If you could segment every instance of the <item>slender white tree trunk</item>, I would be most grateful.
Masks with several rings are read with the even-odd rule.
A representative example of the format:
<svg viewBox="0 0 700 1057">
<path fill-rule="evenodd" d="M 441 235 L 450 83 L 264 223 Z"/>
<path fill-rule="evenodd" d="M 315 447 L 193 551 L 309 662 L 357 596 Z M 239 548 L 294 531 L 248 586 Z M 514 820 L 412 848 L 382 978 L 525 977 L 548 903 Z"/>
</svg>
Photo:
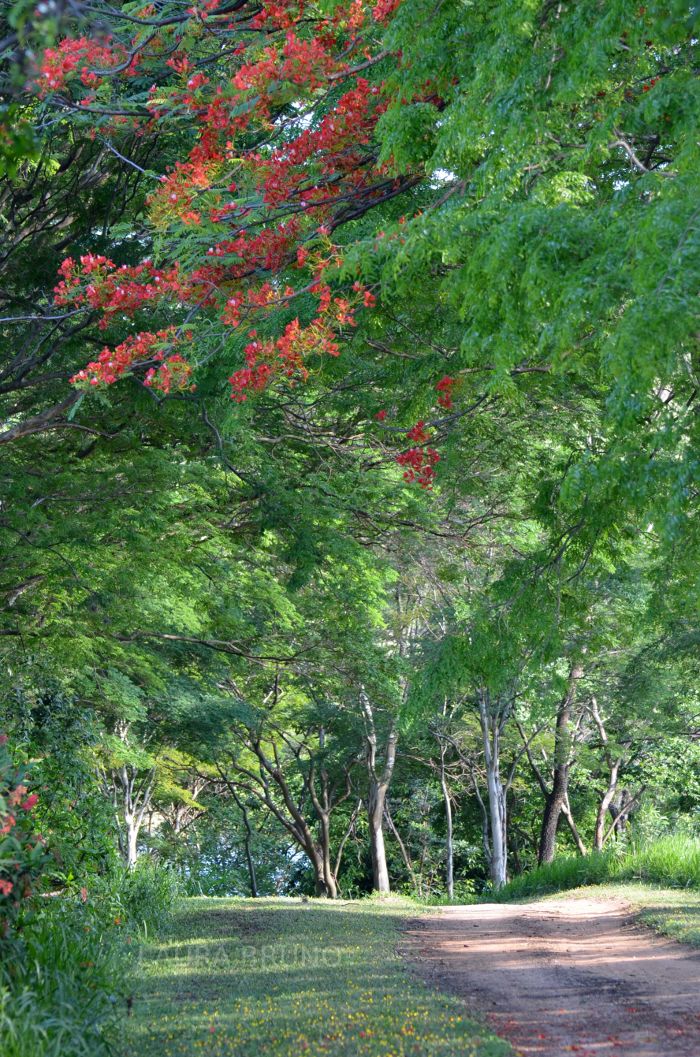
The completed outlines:
<svg viewBox="0 0 700 1057">
<path fill-rule="evenodd" d="M 373 878 L 373 890 L 386 895 L 390 892 L 390 885 L 386 855 L 383 824 L 385 796 L 386 791 L 376 788 L 370 791 L 370 801 L 368 809 L 371 855 Z"/>
<path fill-rule="evenodd" d="M 494 711 L 491 707 L 489 692 L 483 688 L 479 693 L 479 712 L 486 771 L 488 798 L 488 815 L 490 835 L 490 876 L 494 888 L 499 889 L 507 882 L 507 823 L 506 790 L 500 774 L 500 734 L 505 718 L 500 709 Z"/>
<path fill-rule="evenodd" d="M 447 894 L 450 899 L 454 898 L 454 856 L 452 804 L 445 769 L 445 746 L 441 741 L 440 746 L 440 778 L 445 808 L 446 826 L 446 884 Z"/>
<path fill-rule="evenodd" d="M 373 709 L 366 693 L 362 689 L 360 697 L 361 705 L 365 721 L 366 743 L 366 762 L 369 782 L 367 806 L 373 879 L 373 890 L 383 894 L 390 893 L 390 886 L 384 838 L 384 817 L 386 798 L 395 766 L 398 735 L 394 720 L 391 720 L 384 748 L 383 768 L 379 772 L 377 758 L 378 742 Z"/>
<path fill-rule="evenodd" d="M 135 867 L 138 857 L 138 845 L 139 825 L 136 818 L 132 815 L 126 813 L 124 821 L 125 825 L 126 841 L 125 856 L 127 868 L 131 870 Z"/>
</svg>

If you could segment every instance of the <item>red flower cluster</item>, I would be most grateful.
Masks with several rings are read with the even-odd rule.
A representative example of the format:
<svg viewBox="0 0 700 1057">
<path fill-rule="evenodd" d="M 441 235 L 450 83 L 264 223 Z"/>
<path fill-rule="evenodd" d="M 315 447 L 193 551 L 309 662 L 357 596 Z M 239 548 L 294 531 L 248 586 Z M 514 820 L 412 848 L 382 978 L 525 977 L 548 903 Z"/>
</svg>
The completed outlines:
<svg viewBox="0 0 700 1057">
<path fill-rule="evenodd" d="M 196 289 L 196 284 L 183 279 L 177 264 L 165 269 L 157 269 L 148 261 L 136 266 L 118 266 L 108 258 L 89 254 L 81 257 L 78 265 L 72 257 L 64 260 L 59 269 L 62 279 L 55 288 L 55 300 L 58 305 L 87 305 L 102 312 L 100 326 L 104 329 L 112 316 L 118 313 L 131 317 L 139 310 L 168 296 L 187 301 Z"/>
<path fill-rule="evenodd" d="M 435 388 L 439 394 L 437 400 L 438 405 L 447 410 L 453 409 L 453 392 L 454 388 L 457 383 L 457 379 L 446 374 L 437 384 Z"/>
<path fill-rule="evenodd" d="M 215 0 L 196 0 L 186 26 L 148 33 L 149 48 L 140 49 L 131 42 L 68 40 L 45 52 L 41 61 L 43 89 L 83 94 L 114 68 L 113 79 L 133 73 L 136 60 L 124 65 L 132 50 L 153 82 L 144 116 L 141 100 L 128 121 L 138 134 L 158 128 L 175 130 L 174 143 L 189 143 L 185 153 L 163 176 L 148 201 L 151 222 L 165 245 L 169 236 L 183 263 L 117 265 L 109 258 L 90 254 L 63 262 L 55 292 L 57 304 L 95 309 L 103 327 L 162 306 L 205 323 L 235 327 L 269 315 L 300 293 L 318 299 L 310 321 L 294 318 L 282 331 L 263 339 L 251 330 L 243 365 L 230 376 L 232 399 L 242 402 L 277 379 L 303 381 L 308 375 L 310 356 L 338 356 L 341 332 L 356 325 L 357 312 L 375 305 L 375 295 L 360 282 L 336 292 L 328 283 L 342 263 L 340 248 L 331 242 L 333 227 L 360 202 L 359 214 L 401 186 L 377 160 L 371 142 L 378 119 L 386 108 L 382 85 L 357 75 L 383 53 L 376 24 L 388 21 L 401 0 L 341 0 L 331 15 L 308 17 L 302 0 L 263 0 L 253 18 Z M 87 389 L 108 385 L 143 367 L 145 385 L 165 393 L 192 388 L 192 367 L 177 349 L 177 328 L 132 334 L 74 375 L 72 384 Z M 407 478 L 429 488 L 439 456 L 427 445 L 429 434 L 422 421 L 407 432 L 415 447 L 398 457 Z M 446 376 L 437 386 L 439 406 L 450 408 L 454 380 Z M 214 40 L 217 63 L 205 63 L 210 40 Z M 286 272 L 304 275 L 294 288 L 287 284 Z M 183 233 L 182 224 L 199 230 Z"/>
<path fill-rule="evenodd" d="M 157 389 L 166 394 L 173 390 L 181 392 L 187 390 L 191 391 L 195 389 L 195 385 L 191 383 L 192 368 L 180 354 L 175 354 L 167 357 L 158 368 L 149 368 L 143 381 L 145 386 Z M 158 359 L 162 357 L 162 353 L 156 353 L 154 358 Z"/>
<path fill-rule="evenodd" d="M 431 489 L 435 475 L 435 467 L 440 458 L 439 453 L 433 448 L 427 445 L 430 435 L 426 427 L 425 422 L 421 420 L 414 426 L 406 432 L 407 438 L 415 442 L 415 446 L 399 454 L 396 458 L 397 465 L 405 467 L 403 478 L 410 483 L 416 481 L 423 489 Z"/>
<path fill-rule="evenodd" d="M 384 23 L 388 21 L 400 4 L 402 0 L 378 0 L 372 11 L 372 16 L 375 21 L 379 23 Z"/>
<path fill-rule="evenodd" d="M 141 332 L 126 339 L 113 349 L 106 347 L 101 351 L 96 361 L 93 361 L 71 378 L 71 384 L 84 389 L 101 385 L 110 385 L 137 366 L 144 365 L 152 360 L 163 361 L 159 368 L 151 368 L 146 375 L 145 384 L 169 392 L 171 388 L 183 389 L 190 388 L 191 368 L 178 354 L 165 358 L 165 349 L 177 342 L 176 328 L 171 326 L 156 332 Z"/>
<path fill-rule="evenodd" d="M 319 88 L 330 73 L 337 72 L 341 67 L 323 41 L 319 37 L 303 41 L 291 28 L 287 30 L 284 44 L 281 50 L 273 46 L 265 47 L 262 58 L 255 62 L 242 66 L 233 78 L 233 86 L 242 91 L 255 90 L 262 97 L 269 97 L 271 85 L 288 82 L 313 91 Z"/>
<path fill-rule="evenodd" d="M 45 860 L 43 839 L 32 833 L 29 814 L 36 807 L 39 797 L 34 793 L 29 794 L 23 773 L 13 765 L 7 746 L 7 735 L 1 734 L 0 739 L 0 936 L 8 934 L 11 925 L 18 918 L 23 900 L 31 894 L 33 881 L 40 872 Z M 17 812 L 24 812 L 24 817 Z"/>
<path fill-rule="evenodd" d="M 262 188 L 266 205 L 276 207 L 298 192 L 302 203 L 316 202 L 325 205 L 336 196 L 331 185 L 309 187 L 309 172 L 307 164 L 312 159 L 321 177 L 337 177 L 340 172 L 350 172 L 356 168 L 359 159 L 358 148 L 369 143 L 371 133 L 385 107 L 378 99 L 379 87 L 370 85 L 366 79 L 358 78 L 355 87 L 341 96 L 332 112 L 323 118 L 316 129 L 303 131 L 297 138 L 276 149 L 267 163 L 261 157 L 259 169 L 264 177 Z"/>
<path fill-rule="evenodd" d="M 396 461 L 399 466 L 406 467 L 403 476 L 408 483 L 415 481 L 423 488 L 428 490 L 432 488 L 435 472 L 435 466 L 440 458 L 439 454 L 435 449 L 428 447 L 423 448 L 413 447 L 398 455 Z"/>
<path fill-rule="evenodd" d="M 126 53 L 122 47 L 113 45 L 108 41 L 101 43 L 83 36 L 75 39 L 64 39 L 54 48 L 48 48 L 43 52 L 38 70 L 37 86 L 39 94 L 43 97 L 50 92 L 63 90 L 70 79 L 79 74 L 81 83 L 87 87 L 94 87 L 102 83 L 103 76 L 93 71 L 116 67 L 125 61 Z M 136 61 L 135 57 L 124 72 L 133 72 Z"/>
<path fill-rule="evenodd" d="M 407 437 L 419 444 L 425 443 L 429 438 L 430 435 L 425 428 L 425 423 L 421 420 L 414 426 L 407 431 Z"/>
</svg>

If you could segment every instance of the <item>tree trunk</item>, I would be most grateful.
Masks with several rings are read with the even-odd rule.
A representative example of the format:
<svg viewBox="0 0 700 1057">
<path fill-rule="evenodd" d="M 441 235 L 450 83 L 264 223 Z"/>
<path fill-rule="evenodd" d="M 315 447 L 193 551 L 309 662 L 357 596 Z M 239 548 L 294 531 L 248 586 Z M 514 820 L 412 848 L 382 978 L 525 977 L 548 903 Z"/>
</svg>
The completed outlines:
<svg viewBox="0 0 700 1057">
<path fill-rule="evenodd" d="M 329 813 L 323 813 L 320 818 L 320 834 L 322 873 L 324 890 L 323 894 L 330 898 L 335 899 L 337 896 L 337 884 L 331 861 L 330 836 L 330 820 Z"/>
<path fill-rule="evenodd" d="M 454 899 L 454 859 L 453 826 L 452 804 L 445 771 L 445 745 L 440 743 L 440 778 L 445 808 L 446 830 L 446 887 L 448 898 Z"/>
<path fill-rule="evenodd" d="M 556 851 L 556 837 L 560 816 L 568 800 L 568 786 L 571 748 L 571 740 L 569 728 L 571 710 L 575 700 L 577 684 L 583 674 L 583 669 L 575 664 L 571 666 L 567 690 L 559 706 L 556 719 L 554 752 L 551 790 L 546 796 L 539 843 L 538 861 L 540 865 L 553 862 Z"/>
<path fill-rule="evenodd" d="M 507 883 L 507 819 L 505 790 L 500 778 L 499 762 L 497 758 L 487 769 L 487 781 L 491 838 L 491 855 L 490 874 L 492 883 L 497 890 Z"/>
<path fill-rule="evenodd" d="M 373 890 L 387 895 L 390 891 L 390 884 L 387 864 L 383 826 L 386 795 L 386 786 L 379 782 L 371 781 L 368 799 L 368 814 L 372 870 Z"/>
<path fill-rule="evenodd" d="M 256 873 L 251 850 L 251 842 L 250 833 L 246 832 L 245 840 L 244 844 L 246 860 L 249 878 L 250 892 L 251 898 L 258 898 L 258 893 Z"/>
<path fill-rule="evenodd" d="M 598 806 L 594 835 L 594 849 L 602 852 L 606 839 L 605 825 L 607 813 L 616 795 L 620 772 L 623 761 L 622 757 L 615 758 L 611 755 L 607 732 L 595 698 L 592 696 L 589 710 L 598 730 L 605 758 L 609 768 L 609 774 L 607 787 Z"/>
<path fill-rule="evenodd" d="M 233 798 L 241 813 L 245 829 L 244 848 L 249 878 L 250 892 L 251 898 L 258 898 L 257 880 L 251 845 L 253 833 L 245 803 L 240 799 L 235 791 L 235 789 L 231 788 Z"/>
<path fill-rule="evenodd" d="M 398 736 L 393 718 L 391 719 L 384 750 L 384 765 L 380 774 L 377 769 L 377 736 L 373 709 L 366 693 L 362 689 L 360 697 L 365 723 L 367 750 L 366 760 L 369 781 L 367 806 L 370 840 L 373 890 L 383 894 L 390 893 L 390 884 L 387 863 L 383 828 L 386 798 L 395 765 Z"/>
<path fill-rule="evenodd" d="M 507 822 L 506 791 L 500 775 L 500 741 L 501 727 L 506 717 L 492 711 L 488 691 L 482 688 L 479 692 L 479 711 L 487 781 L 490 855 L 489 867 L 491 882 L 497 890 L 507 883 Z"/>
<path fill-rule="evenodd" d="M 128 869 L 131 870 L 135 867 L 138 857 L 138 838 L 140 826 L 136 817 L 128 813 L 125 813 L 124 820 L 126 840 L 125 841 L 125 861 Z"/>
<path fill-rule="evenodd" d="M 119 839 L 120 848 L 128 870 L 134 869 L 138 859 L 138 839 L 146 812 L 150 805 L 155 779 L 155 770 L 151 771 L 138 785 L 138 773 L 136 768 L 123 765 L 114 776 L 115 786 L 117 781 L 121 787 L 123 804 L 122 811 L 124 838 Z"/>
<path fill-rule="evenodd" d="M 617 759 L 612 763 L 608 782 L 608 786 L 598 805 L 594 835 L 594 847 L 596 851 L 602 851 L 604 846 L 607 814 L 616 795 L 617 785 L 621 759 Z"/>
<path fill-rule="evenodd" d="M 571 810 L 568 798 L 568 792 L 562 807 L 562 812 L 568 825 L 578 851 L 581 856 L 587 855 L 587 850 L 575 823 Z"/>
<path fill-rule="evenodd" d="M 249 732 L 247 747 L 257 756 L 260 772 L 258 777 L 249 769 L 236 764 L 239 786 L 258 798 L 287 831 L 308 858 L 313 870 L 316 896 L 337 897 L 337 883 L 331 862 L 330 845 L 330 816 L 333 805 L 325 778 L 323 778 L 323 803 L 319 799 L 314 785 L 316 770 L 313 762 L 304 786 L 311 799 L 320 826 L 320 841 L 315 838 L 312 828 L 313 823 L 307 820 L 302 800 L 297 802 L 284 775 L 277 745 L 274 740 L 270 741 L 273 759 L 268 758 L 258 733 Z M 217 763 L 217 768 L 222 779 L 235 797 L 235 785 Z M 278 790 L 283 804 L 277 803 L 272 795 L 271 781 Z"/>
</svg>

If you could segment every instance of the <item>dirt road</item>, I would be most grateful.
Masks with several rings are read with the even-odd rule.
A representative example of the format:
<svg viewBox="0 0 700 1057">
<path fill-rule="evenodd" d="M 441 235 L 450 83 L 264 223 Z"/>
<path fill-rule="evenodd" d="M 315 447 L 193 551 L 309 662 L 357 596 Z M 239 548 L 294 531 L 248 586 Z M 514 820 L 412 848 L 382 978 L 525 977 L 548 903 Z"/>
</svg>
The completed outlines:
<svg viewBox="0 0 700 1057">
<path fill-rule="evenodd" d="M 472 1011 L 486 1018 L 496 1033 L 510 1040 L 518 1054 L 549 1057 L 700 1057 L 700 953 L 659 937 L 635 923 L 626 905 L 609 900 L 559 900 L 520 905 L 485 905 L 445 908 L 438 916 L 408 923 L 409 955 L 421 976 L 433 985 L 463 997 Z"/>
</svg>

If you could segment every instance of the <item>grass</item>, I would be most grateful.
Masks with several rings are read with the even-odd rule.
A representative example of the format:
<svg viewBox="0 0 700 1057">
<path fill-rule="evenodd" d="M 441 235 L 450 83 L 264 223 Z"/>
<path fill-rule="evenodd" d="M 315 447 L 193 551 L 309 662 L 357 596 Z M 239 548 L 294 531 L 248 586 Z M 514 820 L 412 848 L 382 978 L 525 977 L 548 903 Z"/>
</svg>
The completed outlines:
<svg viewBox="0 0 700 1057">
<path fill-rule="evenodd" d="M 489 901 L 515 901 L 587 885 L 599 885 L 617 882 L 643 882 L 677 888 L 700 890 L 700 840 L 681 836 L 670 836 L 645 845 L 632 845 L 621 853 L 614 849 L 581 857 L 560 857 L 551 864 L 534 869 L 516 877 L 499 891 L 488 893 Z"/>
<path fill-rule="evenodd" d="M 113 1057 L 120 1037 L 130 974 L 139 949 L 139 940 L 166 922 L 177 894 L 177 883 L 172 872 L 145 862 L 132 871 L 113 870 L 108 876 L 90 878 L 85 901 L 78 892 L 65 892 L 55 898 L 26 900 L 18 927 L 0 938 L 0 1054 L 4 1057 Z"/>
<path fill-rule="evenodd" d="M 506 1043 L 465 1015 L 459 1000 L 434 992 L 411 976 L 397 951 L 402 917 L 417 915 L 415 905 L 401 899 L 332 904 L 326 901 L 211 899 L 194 898 L 183 901 L 166 935 L 146 947 L 140 962 L 133 1014 L 128 1023 L 127 1053 L 147 1057 L 397 1057 L 506 1057 L 513 1052 Z"/>
</svg>

